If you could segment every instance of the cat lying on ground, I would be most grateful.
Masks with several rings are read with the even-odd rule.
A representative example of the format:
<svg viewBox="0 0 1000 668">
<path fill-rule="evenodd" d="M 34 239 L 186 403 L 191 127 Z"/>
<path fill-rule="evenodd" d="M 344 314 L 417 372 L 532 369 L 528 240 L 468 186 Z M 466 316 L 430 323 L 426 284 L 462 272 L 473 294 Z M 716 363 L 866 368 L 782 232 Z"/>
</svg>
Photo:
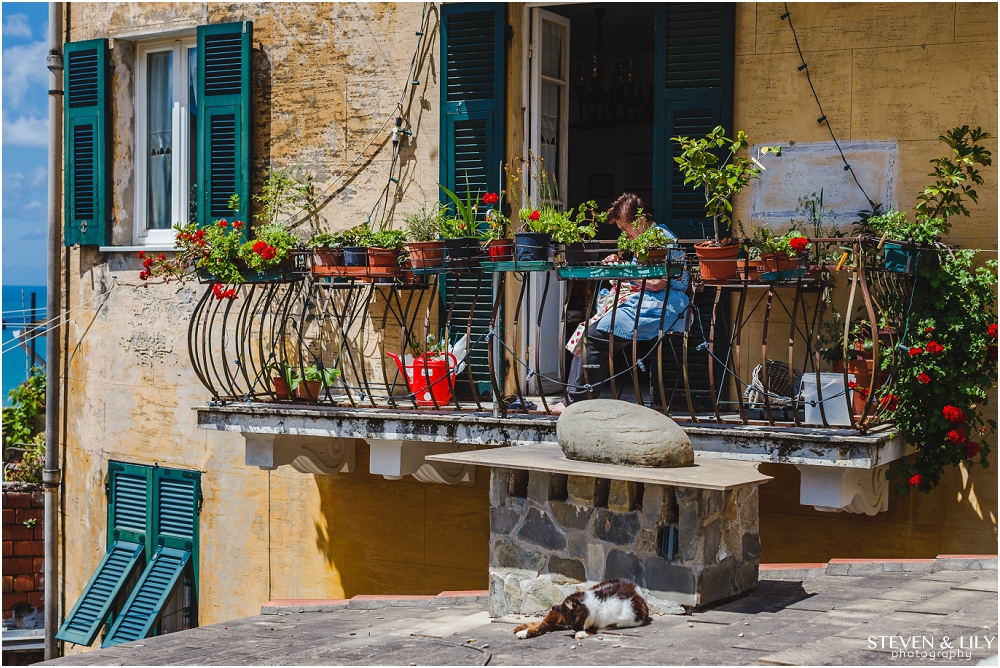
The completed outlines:
<svg viewBox="0 0 1000 668">
<path fill-rule="evenodd" d="M 563 628 L 568 628 L 576 631 L 575 638 L 582 639 L 603 629 L 616 629 L 642 626 L 651 622 L 647 603 L 637 591 L 634 583 L 625 579 L 617 578 L 603 581 L 584 591 L 570 595 L 561 604 L 554 606 L 541 622 L 532 624 L 523 624 L 515 628 L 515 635 L 521 639 L 532 638 Z"/>
</svg>

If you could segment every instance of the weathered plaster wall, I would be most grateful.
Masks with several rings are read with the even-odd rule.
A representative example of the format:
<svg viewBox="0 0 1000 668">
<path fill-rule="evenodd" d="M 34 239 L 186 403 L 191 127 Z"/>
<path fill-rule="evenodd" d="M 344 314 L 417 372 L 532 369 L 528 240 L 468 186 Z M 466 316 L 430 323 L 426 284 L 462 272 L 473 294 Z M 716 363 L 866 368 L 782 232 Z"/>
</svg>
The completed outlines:
<svg viewBox="0 0 1000 668">
<path fill-rule="evenodd" d="M 360 593 L 437 593 L 445 589 L 486 589 L 488 538 L 487 480 L 453 488 L 367 475 L 367 447 L 360 443 L 357 473 L 343 478 L 314 477 L 283 470 L 270 473 L 245 467 L 242 437 L 196 430 L 192 406 L 209 398 L 191 370 L 186 341 L 188 320 L 204 286 L 173 284 L 134 288 L 140 267 L 133 253 L 102 254 L 93 249 L 67 249 L 69 279 L 63 306 L 77 315 L 65 329 L 66 389 L 64 532 L 60 565 L 64 611 L 73 605 L 103 555 L 107 538 L 104 478 L 109 459 L 202 470 L 200 624 L 255 614 L 269 598 L 350 596 Z M 413 88 L 406 77 L 421 17 L 421 4 L 118 4 L 72 3 L 68 19 L 70 40 L 113 37 L 114 158 L 113 177 L 114 244 L 131 244 L 133 217 L 133 109 L 135 43 L 163 31 L 190 30 L 203 23 L 254 20 L 254 174 L 259 177 L 266 165 L 303 168 L 321 192 L 355 159 L 393 110 L 402 89 L 413 136 L 403 151 L 399 196 L 390 203 L 405 212 L 437 197 L 438 98 L 437 11 L 432 7 Z M 319 201 L 318 214 L 303 227 L 341 229 L 363 221 L 385 183 L 392 148 L 383 132 L 346 178 Z"/>
<path fill-rule="evenodd" d="M 820 100 L 838 138 L 845 141 L 893 140 L 899 143 L 897 201 L 901 209 L 911 211 L 919 191 L 930 182 L 931 159 L 945 155 L 948 148 L 936 138 L 957 125 L 981 126 L 995 137 L 985 142 L 994 155 L 994 166 L 981 170 L 986 183 L 979 188 L 979 205 L 970 205 L 971 218 L 955 218 L 949 241 L 969 247 L 997 250 L 997 5 L 976 3 L 788 3 L 791 15 Z M 929 557 L 944 553 L 996 553 L 997 540 L 997 460 L 994 452 L 989 469 L 952 469 L 933 493 L 890 498 L 889 511 L 873 517 L 822 513 L 798 504 L 799 473 L 793 466 L 771 465 L 760 470 L 776 478 L 761 490 L 761 563 L 781 561 L 818 561 L 836 557 Z M 734 127 L 745 130 L 753 143 L 829 142 L 827 126 L 816 123 L 819 114 L 804 75 L 796 69 L 800 63 L 781 3 L 739 3 L 737 9 Z M 750 199 L 747 192 L 736 202 L 736 215 L 749 221 Z M 760 361 L 760 350 L 750 346 L 744 370 L 747 375 Z M 778 312 L 776 335 L 787 331 L 787 315 Z M 744 330 L 745 340 L 759 341 L 760 330 Z M 811 192 L 787 193 L 791 203 Z M 995 391 L 989 405 L 996 405 Z"/>
</svg>

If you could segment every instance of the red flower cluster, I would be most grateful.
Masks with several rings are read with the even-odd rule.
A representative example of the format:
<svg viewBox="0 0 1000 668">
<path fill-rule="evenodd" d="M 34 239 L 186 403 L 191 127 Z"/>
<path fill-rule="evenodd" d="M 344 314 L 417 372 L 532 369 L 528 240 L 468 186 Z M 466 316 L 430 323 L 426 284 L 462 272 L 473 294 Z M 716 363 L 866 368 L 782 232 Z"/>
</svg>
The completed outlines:
<svg viewBox="0 0 1000 668">
<path fill-rule="evenodd" d="M 909 350 L 909 356 L 912 357 L 922 354 L 924 352 L 922 348 L 918 347 L 911 347 Z"/>
<path fill-rule="evenodd" d="M 940 344 L 934 341 L 929 341 L 925 347 L 927 353 L 934 354 L 938 354 L 944 351 L 944 347 Z"/>
<path fill-rule="evenodd" d="M 965 445 L 964 449 L 965 455 L 967 459 L 971 459 L 977 456 L 979 452 L 980 448 L 980 444 L 973 441 L 968 441 Z"/>
<path fill-rule="evenodd" d="M 243 228 L 244 227 L 244 223 L 240 220 L 236 220 L 233 224 L 233 228 L 238 230 Z"/>
<path fill-rule="evenodd" d="M 230 299 L 230 300 L 238 298 L 236 292 L 235 288 L 226 289 L 220 284 L 217 283 L 212 286 L 213 294 L 218 300 L 226 299 Z"/>
<path fill-rule="evenodd" d="M 789 240 L 789 244 L 795 252 L 800 253 L 805 250 L 809 243 L 808 239 L 804 237 L 794 237 Z"/>
<path fill-rule="evenodd" d="M 954 424 L 963 424 L 966 420 L 965 412 L 960 408 L 950 405 L 946 405 L 942 410 L 944 417 L 950 422 Z"/>
<path fill-rule="evenodd" d="M 923 482 L 922 476 L 919 474 L 912 476 L 908 483 L 911 487 L 915 487 Z"/>
<path fill-rule="evenodd" d="M 898 403 L 898 396 L 891 394 L 889 394 L 880 398 L 880 406 L 885 409 L 891 412 L 895 411 L 897 407 Z"/>
<path fill-rule="evenodd" d="M 266 260 L 272 260 L 276 255 L 276 249 L 262 240 L 258 240 L 252 247 L 252 251 Z"/>
<path fill-rule="evenodd" d="M 998 323 L 993 323 L 988 326 L 987 332 L 989 337 L 995 340 L 999 339 L 998 338 Z"/>
<path fill-rule="evenodd" d="M 224 228 L 228 227 L 228 223 L 226 219 L 221 219 L 217 223 L 219 227 Z"/>
<path fill-rule="evenodd" d="M 540 216 L 540 212 L 538 210 L 534 210 L 530 215 L 529 218 L 530 220 L 535 221 L 539 220 Z"/>
<path fill-rule="evenodd" d="M 193 242 L 202 247 L 206 245 L 205 238 L 205 232 L 202 228 L 192 233 L 179 232 L 177 236 L 177 241 L 188 242 Z"/>
<path fill-rule="evenodd" d="M 930 326 L 929 326 L 925 328 L 925 333 L 932 333 L 934 330 L 934 328 Z"/>
<path fill-rule="evenodd" d="M 499 195 L 495 193 L 487 193 L 483 195 L 483 202 L 488 205 L 497 204 L 499 201 Z"/>
<path fill-rule="evenodd" d="M 951 430 L 947 433 L 947 439 L 949 443 L 956 444 L 960 444 L 964 443 L 967 439 L 963 428 L 959 427 Z"/>
<path fill-rule="evenodd" d="M 930 383 L 932 379 L 927 373 L 922 373 L 917 376 L 917 380 L 921 383 L 926 385 Z"/>
</svg>

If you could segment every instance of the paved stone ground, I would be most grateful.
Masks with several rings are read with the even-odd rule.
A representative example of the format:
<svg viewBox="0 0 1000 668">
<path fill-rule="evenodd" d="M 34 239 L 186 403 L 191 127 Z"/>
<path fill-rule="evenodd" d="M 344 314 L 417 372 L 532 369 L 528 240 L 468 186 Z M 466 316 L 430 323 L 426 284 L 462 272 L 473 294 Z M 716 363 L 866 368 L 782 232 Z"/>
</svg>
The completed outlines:
<svg viewBox="0 0 1000 668">
<path fill-rule="evenodd" d="M 68 665 L 521 665 L 750 665 L 884 665 L 975 664 L 997 654 L 997 571 L 883 572 L 866 575 L 827 575 L 805 579 L 761 579 L 755 594 L 709 610 L 685 616 L 655 616 L 652 624 L 639 629 L 605 633 L 577 642 L 568 630 L 529 640 L 516 640 L 511 624 L 489 620 L 483 604 L 431 605 L 363 610 L 342 608 L 332 612 L 290 613 L 255 616 L 63 658 L 49 663 Z M 888 637 L 895 636 L 895 647 L 917 635 L 919 643 L 931 642 L 937 652 L 945 635 L 961 657 L 892 656 Z"/>
</svg>

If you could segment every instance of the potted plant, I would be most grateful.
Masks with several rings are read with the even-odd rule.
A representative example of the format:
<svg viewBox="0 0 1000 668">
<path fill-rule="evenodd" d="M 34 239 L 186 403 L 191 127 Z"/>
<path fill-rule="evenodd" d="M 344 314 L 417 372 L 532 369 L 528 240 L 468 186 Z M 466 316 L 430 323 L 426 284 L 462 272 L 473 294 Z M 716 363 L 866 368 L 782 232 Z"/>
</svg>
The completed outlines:
<svg viewBox="0 0 1000 668">
<path fill-rule="evenodd" d="M 366 267 L 368 262 L 367 240 L 370 238 L 371 231 L 367 222 L 352 227 L 342 233 L 343 237 L 344 263 L 346 267 Z"/>
<path fill-rule="evenodd" d="M 484 237 L 490 260 L 495 262 L 513 261 L 514 249 L 514 243 L 510 236 L 510 221 L 503 213 L 503 198 L 505 191 L 498 193 L 487 193 L 483 195 L 483 203 L 487 206 L 486 217 L 487 227 Z"/>
<path fill-rule="evenodd" d="M 759 228 L 760 232 L 752 242 L 752 246 L 758 251 L 764 272 L 775 272 L 791 270 L 798 266 L 800 255 L 807 251 L 810 244 L 807 238 L 800 231 L 792 230 L 779 237 L 774 235 L 768 228 Z"/>
<path fill-rule="evenodd" d="M 950 225 L 945 218 L 917 216 L 915 222 L 908 222 L 904 211 L 891 210 L 885 213 L 868 217 L 867 224 L 874 233 L 881 234 L 884 240 L 884 268 L 889 272 L 916 275 L 921 254 L 917 244 L 932 244 L 949 231 Z"/>
<path fill-rule="evenodd" d="M 588 252 L 587 243 L 596 236 L 598 223 L 604 223 L 607 219 L 607 212 L 597 212 L 597 206 L 595 201 L 591 200 L 581 204 L 575 209 L 576 214 L 574 219 L 574 208 L 567 212 L 565 217 L 559 220 L 552 233 L 552 239 L 560 245 L 564 260 L 567 265 L 587 264 L 593 252 Z"/>
<path fill-rule="evenodd" d="M 297 399 L 310 400 L 314 401 L 318 400 L 322 391 L 323 375 L 322 371 L 315 365 L 308 365 L 302 371 L 302 376 L 294 391 L 294 395 Z"/>
<path fill-rule="evenodd" d="M 306 242 L 306 246 L 313 251 L 313 264 L 312 271 L 314 275 L 327 275 L 333 273 L 337 273 L 344 265 L 343 234 L 339 232 L 332 233 L 324 232 L 315 235 Z"/>
<path fill-rule="evenodd" d="M 663 228 L 656 226 L 651 226 L 631 240 L 624 230 L 618 238 L 618 250 L 632 252 L 640 265 L 656 265 L 665 263 L 669 249 L 674 244 L 674 239 L 668 236 Z M 645 221 L 645 215 L 641 208 L 637 212 L 633 226 L 638 227 Z"/>
<path fill-rule="evenodd" d="M 240 248 L 237 256 L 250 268 L 256 271 L 260 277 L 268 271 L 290 263 L 290 253 L 299 245 L 299 238 L 283 223 L 276 220 L 259 226 L 255 230 L 255 238 L 244 243 Z"/>
<path fill-rule="evenodd" d="M 392 277 L 398 275 L 401 262 L 401 255 L 406 245 L 406 234 L 401 230 L 394 230 L 390 229 L 377 232 L 371 232 L 365 240 L 368 253 L 368 276 L 373 277 Z"/>
<path fill-rule="evenodd" d="M 478 263 L 478 258 L 480 254 L 480 245 L 476 218 L 479 198 L 478 192 L 473 199 L 466 177 L 466 198 L 464 202 L 453 192 L 443 185 L 438 185 L 455 206 L 455 216 L 446 215 L 441 223 L 441 235 L 445 241 L 447 260 L 448 265 L 454 267 L 468 267 Z"/>
<path fill-rule="evenodd" d="M 431 212 L 424 206 L 417 212 L 405 215 L 403 219 L 408 239 L 409 260 L 412 267 L 417 269 L 439 267 L 444 264 L 446 248 L 445 242 L 441 240 L 441 224 L 445 214 L 445 209 L 438 203 Z"/>
<path fill-rule="evenodd" d="M 703 278 L 710 280 L 725 280 L 735 277 L 737 273 L 737 259 L 741 246 L 722 234 L 725 229 L 727 233 L 731 223 L 732 197 L 740 193 L 749 183 L 752 178 L 758 178 L 763 166 L 759 160 L 769 153 L 780 155 L 780 147 L 760 147 L 757 157 L 738 156 L 737 152 L 750 146 L 744 131 L 738 131 L 735 139 L 726 138 L 723 127 L 717 126 L 704 139 L 694 139 L 678 136 L 671 138 L 681 145 L 681 155 L 674 158 L 684 178 L 684 182 L 704 191 L 706 212 L 713 218 L 714 238 L 695 245 Z M 716 152 L 723 148 L 724 158 L 720 164 Z"/>
<path fill-rule="evenodd" d="M 285 363 L 282 367 L 276 364 L 269 365 L 267 368 L 270 373 L 276 399 L 281 400 L 288 400 L 297 388 L 300 380 L 299 372 L 289 364 Z"/>
<path fill-rule="evenodd" d="M 512 196 L 519 200 L 518 217 L 521 227 L 514 235 L 516 261 L 523 262 L 548 260 L 553 231 L 566 223 L 568 217 L 550 202 L 560 201 L 557 182 L 544 170 L 543 159 L 529 154 L 527 162 L 528 175 L 524 175 L 522 166 L 512 171 L 509 166 L 505 166 L 505 171 L 510 179 Z M 541 203 L 537 207 L 533 205 L 529 189 L 529 182 L 533 183 L 537 199 Z"/>
</svg>

